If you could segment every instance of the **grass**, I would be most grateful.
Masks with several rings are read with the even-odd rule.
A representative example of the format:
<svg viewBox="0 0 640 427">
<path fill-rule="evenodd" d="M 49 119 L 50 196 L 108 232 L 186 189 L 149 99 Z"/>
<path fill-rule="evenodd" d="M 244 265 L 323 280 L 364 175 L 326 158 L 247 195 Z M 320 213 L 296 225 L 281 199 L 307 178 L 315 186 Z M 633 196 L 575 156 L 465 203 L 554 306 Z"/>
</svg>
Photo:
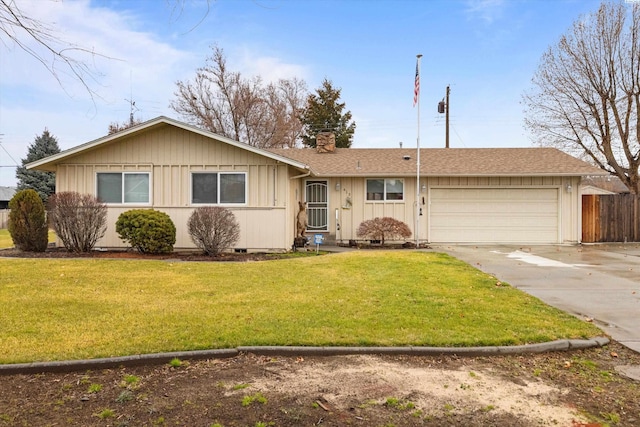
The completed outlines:
<svg viewBox="0 0 640 427">
<path fill-rule="evenodd" d="M 11 363 L 104 357 L 156 352 L 235 347 L 245 345 L 362 346 L 455 346 L 513 345 L 569 338 L 584 338 L 602 334 L 595 326 L 553 308 L 509 285 L 496 286 L 497 279 L 445 254 L 407 251 L 356 251 L 318 257 L 243 263 L 202 263 L 118 260 L 0 259 L 0 363 Z"/>
<path fill-rule="evenodd" d="M 0 229 L 0 249 L 10 248 L 14 246 L 13 241 L 9 232 L 8 229 Z M 54 231 L 50 230 L 48 234 L 48 239 L 49 243 L 56 242 L 56 236 Z"/>
<path fill-rule="evenodd" d="M 6 248 L 10 248 L 14 246 L 13 243 L 11 236 L 8 230 L 9 229 L 0 229 L 0 249 Z"/>
</svg>

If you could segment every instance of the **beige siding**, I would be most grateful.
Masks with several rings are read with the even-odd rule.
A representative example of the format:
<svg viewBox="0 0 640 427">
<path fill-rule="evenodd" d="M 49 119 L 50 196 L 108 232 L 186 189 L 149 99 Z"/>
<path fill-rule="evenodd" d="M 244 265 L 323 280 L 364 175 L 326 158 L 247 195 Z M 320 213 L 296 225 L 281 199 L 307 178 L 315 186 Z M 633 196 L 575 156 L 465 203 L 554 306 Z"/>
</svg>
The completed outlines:
<svg viewBox="0 0 640 427">
<path fill-rule="evenodd" d="M 153 208 L 168 213 L 176 225 L 177 231 L 176 248 L 194 248 L 185 225 L 194 208 L 191 204 L 191 173 L 201 171 L 222 171 L 247 172 L 247 204 L 242 206 L 229 206 L 240 224 L 241 238 L 235 248 L 253 250 L 284 250 L 291 246 L 293 234 L 289 227 L 292 216 L 288 203 L 290 174 L 288 166 L 263 156 L 171 126 L 163 125 L 141 134 L 96 149 L 71 158 L 59 165 L 56 175 L 57 191 L 76 191 L 81 193 L 96 194 L 96 173 L 101 172 L 138 171 L 151 173 L 151 205 L 110 205 L 107 234 L 97 245 L 104 247 L 125 247 L 115 232 L 115 222 L 119 214 L 127 210 L 137 208 Z"/>
<path fill-rule="evenodd" d="M 241 233 L 240 238 L 235 248 L 248 249 L 252 251 L 281 251 L 291 246 L 291 241 L 287 235 L 284 217 L 285 208 L 260 209 L 244 208 L 230 208 L 240 225 Z M 187 231 L 186 225 L 189 217 L 193 211 L 193 208 L 162 208 L 161 210 L 169 215 L 176 226 L 176 249 L 185 248 L 195 248 Z M 104 238 L 97 243 L 96 247 L 111 248 L 123 247 L 127 246 L 118 236 L 115 230 L 115 224 L 119 215 L 130 208 L 109 208 L 107 222 L 107 232 Z"/>
<path fill-rule="evenodd" d="M 414 231 L 415 227 L 415 178 L 404 178 L 404 201 L 366 201 L 366 178 L 355 178 L 349 177 L 329 180 L 330 222 L 330 234 L 338 241 L 358 240 L 356 233 L 359 226 L 363 221 L 379 217 L 392 217 L 404 222 Z M 340 230 L 336 230 L 335 221 L 336 211 L 337 209 L 340 226 Z M 336 182 L 340 182 L 340 190 L 336 192 L 335 187 Z M 352 200 L 350 205 L 346 199 Z M 388 176 L 389 179 L 398 177 Z M 423 235 L 422 229 L 419 234 Z"/>
<path fill-rule="evenodd" d="M 429 241 L 429 198 L 431 188 L 504 188 L 508 189 L 547 188 L 557 189 L 558 197 L 558 230 L 560 243 L 575 243 L 581 239 L 581 205 L 578 193 L 579 177 L 421 177 L 421 183 L 427 190 L 420 191 L 418 199 L 423 215 L 418 215 L 420 240 Z M 360 223 L 364 220 L 382 216 L 391 216 L 406 223 L 415 234 L 416 224 L 416 195 L 415 178 L 404 178 L 404 202 L 369 202 L 365 200 L 365 178 L 342 178 L 329 180 L 330 194 L 330 233 L 337 241 L 346 241 L 357 238 L 356 231 Z M 340 230 L 336 230 L 334 222 L 336 208 L 338 211 Z M 341 184 L 340 192 L 334 191 L 335 185 L 338 180 Z M 349 208 L 346 204 L 347 197 L 351 198 L 352 204 Z M 566 190 L 569 183 L 572 188 L 571 192 Z M 410 240 L 416 239 L 414 234 Z"/>
</svg>

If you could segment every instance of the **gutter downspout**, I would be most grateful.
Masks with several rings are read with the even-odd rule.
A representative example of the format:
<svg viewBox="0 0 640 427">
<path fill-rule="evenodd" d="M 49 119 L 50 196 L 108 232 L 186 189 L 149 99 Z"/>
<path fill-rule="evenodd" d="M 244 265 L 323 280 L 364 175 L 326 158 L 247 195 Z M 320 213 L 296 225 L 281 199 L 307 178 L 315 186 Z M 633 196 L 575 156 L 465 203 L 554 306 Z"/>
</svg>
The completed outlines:
<svg viewBox="0 0 640 427">
<path fill-rule="evenodd" d="M 303 178 L 307 177 L 311 175 L 311 171 L 307 171 L 309 172 L 299 175 L 288 178 L 291 180 Z"/>
</svg>

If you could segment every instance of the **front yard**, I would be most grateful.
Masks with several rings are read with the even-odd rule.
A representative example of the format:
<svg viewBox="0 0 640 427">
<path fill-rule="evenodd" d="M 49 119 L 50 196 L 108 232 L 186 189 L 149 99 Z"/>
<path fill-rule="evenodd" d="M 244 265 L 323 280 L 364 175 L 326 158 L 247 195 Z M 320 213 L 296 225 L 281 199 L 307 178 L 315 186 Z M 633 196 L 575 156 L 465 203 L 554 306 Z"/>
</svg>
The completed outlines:
<svg viewBox="0 0 640 427">
<path fill-rule="evenodd" d="M 188 262 L 88 259 L 0 259 L 0 354 L 0 363 L 10 363 L 104 357 L 156 352 L 234 347 L 244 345 L 380 346 L 458 346 L 513 345 L 569 338 L 587 338 L 602 334 L 596 327 L 546 305 L 534 298 L 445 254 L 409 251 L 356 251 L 315 257 L 244 263 Z"/>
</svg>

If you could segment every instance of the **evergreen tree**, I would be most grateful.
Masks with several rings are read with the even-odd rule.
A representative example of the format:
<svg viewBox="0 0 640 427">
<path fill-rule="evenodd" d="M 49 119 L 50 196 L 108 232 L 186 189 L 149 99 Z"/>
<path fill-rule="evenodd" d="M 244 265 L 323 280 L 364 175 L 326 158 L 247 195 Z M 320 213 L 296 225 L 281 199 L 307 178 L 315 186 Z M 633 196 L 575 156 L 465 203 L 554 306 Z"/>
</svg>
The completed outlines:
<svg viewBox="0 0 640 427">
<path fill-rule="evenodd" d="M 350 111 L 343 112 L 345 106 L 345 102 L 339 103 L 341 91 L 341 88 L 334 88 L 332 82 L 325 78 L 322 83 L 321 87 L 317 89 L 317 94 L 308 95 L 306 108 L 301 115 L 300 119 L 303 125 L 302 141 L 307 146 L 312 147 L 316 147 L 316 135 L 321 132 L 333 132 L 335 135 L 336 147 L 343 148 L 348 148 L 351 146 L 356 125 L 352 120 L 352 115 Z"/>
<path fill-rule="evenodd" d="M 45 128 L 41 136 L 36 137 L 34 141 L 28 148 L 27 157 L 22 160 L 22 166 L 17 167 L 16 176 L 18 182 L 17 187 L 17 191 L 28 189 L 32 189 L 36 191 L 45 204 L 49 196 L 55 193 L 55 173 L 31 170 L 27 170 L 25 166 L 27 164 L 60 152 L 57 139 Z"/>
</svg>

